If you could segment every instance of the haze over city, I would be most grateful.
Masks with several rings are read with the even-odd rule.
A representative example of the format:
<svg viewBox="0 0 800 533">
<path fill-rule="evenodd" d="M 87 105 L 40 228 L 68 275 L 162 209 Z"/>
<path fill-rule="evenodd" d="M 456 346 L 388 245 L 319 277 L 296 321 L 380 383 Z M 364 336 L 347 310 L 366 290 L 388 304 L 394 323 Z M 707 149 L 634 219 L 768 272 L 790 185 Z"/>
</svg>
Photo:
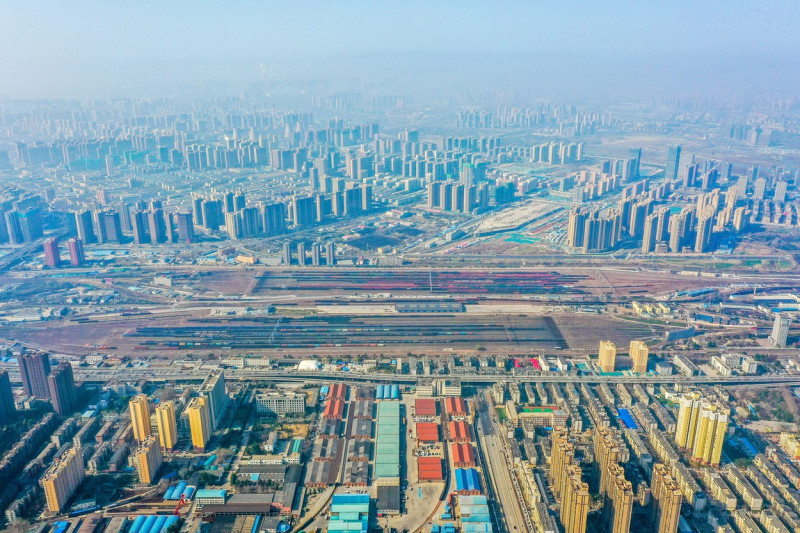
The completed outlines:
<svg viewBox="0 0 800 533">
<path fill-rule="evenodd" d="M 531 2 L 7 2 L 0 0 L 0 530 L 21 533 L 779 533 L 800 531 L 800 12 L 791 1 Z"/>
<path fill-rule="evenodd" d="M 615 2 L 462 2 L 301 2 L 280 3 L 146 2 L 119 5 L 105 2 L 4 2 L 0 30 L 0 66 L 3 72 L 0 93 L 12 97 L 77 97 L 151 95 L 209 89 L 240 90 L 246 83 L 326 78 L 371 80 L 402 77 L 407 84 L 427 83 L 432 73 L 440 91 L 444 89 L 447 75 L 477 87 L 545 91 L 548 95 L 568 92 L 588 96 L 594 91 L 603 96 L 726 91 L 750 95 L 761 91 L 785 93 L 796 86 L 800 48 L 797 5 L 790 1 L 747 2 L 737 1 L 690 2 L 684 0 L 659 4 L 629 1 Z"/>
</svg>

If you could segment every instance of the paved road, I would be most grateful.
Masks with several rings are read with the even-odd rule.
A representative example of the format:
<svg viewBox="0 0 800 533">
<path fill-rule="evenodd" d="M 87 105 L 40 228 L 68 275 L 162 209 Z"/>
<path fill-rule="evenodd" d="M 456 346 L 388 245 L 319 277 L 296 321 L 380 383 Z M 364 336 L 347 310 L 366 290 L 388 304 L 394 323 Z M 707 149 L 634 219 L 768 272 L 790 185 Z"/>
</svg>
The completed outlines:
<svg viewBox="0 0 800 533">
<path fill-rule="evenodd" d="M 505 450 L 502 439 L 497 433 L 491 419 L 491 415 L 486 403 L 483 402 L 476 427 L 478 431 L 478 443 L 481 447 L 486 477 L 492 484 L 494 499 L 499 505 L 508 533 L 524 532 L 528 530 L 518 498 L 515 492 L 514 485 L 505 457 Z"/>
</svg>

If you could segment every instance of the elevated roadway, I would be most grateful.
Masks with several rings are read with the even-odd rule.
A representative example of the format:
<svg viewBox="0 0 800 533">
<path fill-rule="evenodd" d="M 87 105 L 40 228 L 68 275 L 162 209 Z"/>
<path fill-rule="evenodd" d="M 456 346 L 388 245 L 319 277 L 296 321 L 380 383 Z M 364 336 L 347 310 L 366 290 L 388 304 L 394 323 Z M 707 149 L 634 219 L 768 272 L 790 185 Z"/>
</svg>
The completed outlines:
<svg viewBox="0 0 800 533">
<path fill-rule="evenodd" d="M 568 374 L 559 372 L 530 375 L 517 375 L 500 373 L 480 374 L 427 376 L 440 379 L 457 380 L 464 384 L 491 385 L 500 381 L 523 383 L 613 383 L 636 384 L 737 385 L 782 386 L 800 385 L 800 374 L 795 375 L 697 376 L 671 375 L 667 376 L 618 375 L 613 376 Z M 321 382 L 337 381 L 359 383 L 417 384 L 418 376 L 375 373 L 330 372 L 300 372 L 292 370 L 229 368 L 225 370 L 227 379 L 249 381 L 278 380 L 282 381 Z M 143 380 L 154 382 L 182 382 L 203 381 L 211 369 L 189 369 L 154 367 L 128 368 L 76 368 L 74 373 L 77 381 L 101 383 L 114 379 L 130 381 Z"/>
</svg>

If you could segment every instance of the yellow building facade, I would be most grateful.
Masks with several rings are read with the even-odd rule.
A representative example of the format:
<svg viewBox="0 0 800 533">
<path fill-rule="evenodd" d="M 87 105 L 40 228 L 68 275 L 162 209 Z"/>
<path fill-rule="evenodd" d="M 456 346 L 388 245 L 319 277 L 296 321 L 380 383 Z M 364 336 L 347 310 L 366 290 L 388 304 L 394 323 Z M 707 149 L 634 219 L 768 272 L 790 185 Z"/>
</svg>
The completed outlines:
<svg viewBox="0 0 800 533">
<path fill-rule="evenodd" d="M 177 442 L 177 427 L 175 411 L 175 406 L 173 401 L 165 401 L 160 403 L 156 409 L 156 418 L 160 444 L 163 449 L 168 450 L 173 450 Z"/>
<path fill-rule="evenodd" d="M 211 436 L 211 424 L 209 407 L 206 399 L 202 397 L 196 397 L 191 399 L 186 408 L 189 418 L 191 436 L 193 446 L 198 449 L 204 450 Z"/>
<path fill-rule="evenodd" d="M 599 349 L 598 364 L 603 372 L 614 372 L 615 368 L 617 349 L 615 343 L 608 341 L 601 341 Z"/>
<path fill-rule="evenodd" d="M 146 395 L 140 394 L 132 398 L 129 402 L 129 406 L 130 414 L 134 437 L 139 442 L 143 442 L 151 433 L 150 420 L 149 403 Z"/>
</svg>

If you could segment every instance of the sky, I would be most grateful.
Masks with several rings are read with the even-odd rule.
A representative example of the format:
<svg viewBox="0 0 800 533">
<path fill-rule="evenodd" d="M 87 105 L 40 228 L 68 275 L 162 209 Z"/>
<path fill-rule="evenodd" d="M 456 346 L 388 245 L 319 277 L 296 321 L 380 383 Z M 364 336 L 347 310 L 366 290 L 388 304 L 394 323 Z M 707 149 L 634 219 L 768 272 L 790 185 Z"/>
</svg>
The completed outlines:
<svg viewBox="0 0 800 533">
<path fill-rule="evenodd" d="M 234 86 L 249 82 L 318 78 L 369 79 L 401 73 L 414 79 L 458 77 L 484 87 L 498 84 L 523 85 L 533 83 L 554 92 L 586 85 L 605 91 L 673 91 L 696 85 L 713 89 L 796 91 L 800 52 L 800 5 L 797 0 L 688 0 L 436 1 L 202 1 L 123 1 L 0 0 L 0 96 L 16 98 L 122 96 L 173 93 L 220 81 Z"/>
</svg>

